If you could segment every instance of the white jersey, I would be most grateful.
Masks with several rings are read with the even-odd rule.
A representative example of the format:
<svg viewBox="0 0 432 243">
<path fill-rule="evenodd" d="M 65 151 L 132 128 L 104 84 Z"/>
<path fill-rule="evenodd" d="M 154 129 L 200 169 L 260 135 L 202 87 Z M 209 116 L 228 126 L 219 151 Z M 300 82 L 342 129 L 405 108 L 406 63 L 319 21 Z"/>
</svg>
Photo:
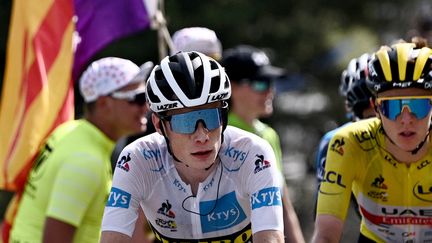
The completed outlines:
<svg viewBox="0 0 432 243">
<path fill-rule="evenodd" d="M 277 169 L 274 152 L 266 141 L 255 135 L 233 127 L 228 126 L 224 133 L 224 141 L 219 152 L 220 162 L 215 170 L 199 186 L 196 196 L 192 196 L 191 187 L 180 178 L 174 165 L 176 162 L 168 151 L 164 137 L 156 133 L 140 138 L 125 148 L 119 158 L 114 175 L 112 189 L 105 210 L 102 225 L 102 231 L 115 231 L 131 236 L 133 232 L 140 204 L 148 220 L 158 241 L 169 242 L 181 240 L 185 242 L 196 240 L 242 242 L 250 241 L 252 234 L 264 230 L 278 230 L 283 232 L 283 220 L 281 195 L 282 177 Z"/>
</svg>

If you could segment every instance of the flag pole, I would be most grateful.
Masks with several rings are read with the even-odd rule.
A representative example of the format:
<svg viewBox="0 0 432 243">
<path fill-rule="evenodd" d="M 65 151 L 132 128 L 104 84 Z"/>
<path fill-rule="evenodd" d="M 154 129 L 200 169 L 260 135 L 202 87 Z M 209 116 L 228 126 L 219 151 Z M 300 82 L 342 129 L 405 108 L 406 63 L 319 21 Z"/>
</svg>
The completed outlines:
<svg viewBox="0 0 432 243">
<path fill-rule="evenodd" d="M 158 39 L 158 45 L 159 59 L 162 60 L 166 55 L 167 57 L 168 53 L 167 47 L 171 50 L 174 48 L 170 33 L 169 32 L 167 26 L 166 20 L 164 16 L 164 0 L 158 0 L 157 5 L 156 11 L 152 19 L 152 28 L 157 29 Z"/>
</svg>

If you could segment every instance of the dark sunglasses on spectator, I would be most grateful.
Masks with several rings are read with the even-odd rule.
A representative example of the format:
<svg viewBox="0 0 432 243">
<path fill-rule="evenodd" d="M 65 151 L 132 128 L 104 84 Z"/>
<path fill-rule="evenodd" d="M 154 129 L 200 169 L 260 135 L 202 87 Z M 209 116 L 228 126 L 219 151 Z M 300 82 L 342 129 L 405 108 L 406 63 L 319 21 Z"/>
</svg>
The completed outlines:
<svg viewBox="0 0 432 243">
<path fill-rule="evenodd" d="M 128 103 L 135 105 L 142 106 L 146 104 L 146 99 L 145 88 L 137 88 L 139 89 L 124 91 L 116 91 L 110 94 L 111 97 L 115 99 L 128 101 Z"/>
<path fill-rule="evenodd" d="M 251 88 L 256 92 L 258 92 L 260 93 L 268 91 L 271 87 L 272 89 L 272 82 L 269 80 L 255 80 L 245 79 L 240 82 L 244 83 L 248 83 Z"/>
<path fill-rule="evenodd" d="M 410 113 L 414 115 L 418 119 L 422 119 L 426 117 L 430 112 L 432 108 L 432 104 L 431 103 L 432 97 L 428 96 L 414 96 L 412 97 L 391 97 L 377 98 L 377 103 L 379 108 L 384 116 L 391 120 L 396 120 L 398 116 L 402 113 L 403 109 L 406 107 Z"/>
</svg>

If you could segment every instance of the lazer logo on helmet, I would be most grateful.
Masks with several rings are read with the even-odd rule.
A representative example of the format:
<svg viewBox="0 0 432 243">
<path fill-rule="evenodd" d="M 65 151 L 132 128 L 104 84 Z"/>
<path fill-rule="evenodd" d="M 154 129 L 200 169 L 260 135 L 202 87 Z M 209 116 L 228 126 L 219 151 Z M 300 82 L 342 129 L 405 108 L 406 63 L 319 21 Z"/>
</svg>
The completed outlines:
<svg viewBox="0 0 432 243">
<path fill-rule="evenodd" d="M 177 108 L 177 103 L 169 103 L 171 104 L 158 105 L 157 108 L 159 110 L 165 110 Z"/>
<path fill-rule="evenodd" d="M 223 100 L 227 98 L 229 94 L 227 91 L 226 93 L 224 93 L 212 96 L 210 99 L 212 101 Z"/>
<path fill-rule="evenodd" d="M 122 190 L 115 187 L 112 187 L 106 206 L 111 207 L 129 208 L 130 198 L 131 200 L 131 194 L 130 194 L 127 192 Z"/>
</svg>

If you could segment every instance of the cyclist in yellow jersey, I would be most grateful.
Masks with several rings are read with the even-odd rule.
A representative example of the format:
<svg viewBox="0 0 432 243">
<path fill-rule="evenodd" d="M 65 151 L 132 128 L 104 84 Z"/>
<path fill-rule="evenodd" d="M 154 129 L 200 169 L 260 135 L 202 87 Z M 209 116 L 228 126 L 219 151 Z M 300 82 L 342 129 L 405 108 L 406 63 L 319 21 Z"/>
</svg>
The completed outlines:
<svg viewBox="0 0 432 243">
<path fill-rule="evenodd" d="M 432 50 L 419 43 L 400 43 L 389 47 L 385 46 L 375 53 L 369 63 L 370 80 L 366 81 L 369 89 L 374 93 L 373 103 L 377 117 L 357 122 L 341 128 L 332 138 L 328 151 L 324 177 L 318 196 L 317 218 L 312 242 L 339 242 L 352 191 L 356 199 L 362 217 L 359 242 L 432 242 L 432 153 L 430 139 L 432 101 Z"/>
</svg>

